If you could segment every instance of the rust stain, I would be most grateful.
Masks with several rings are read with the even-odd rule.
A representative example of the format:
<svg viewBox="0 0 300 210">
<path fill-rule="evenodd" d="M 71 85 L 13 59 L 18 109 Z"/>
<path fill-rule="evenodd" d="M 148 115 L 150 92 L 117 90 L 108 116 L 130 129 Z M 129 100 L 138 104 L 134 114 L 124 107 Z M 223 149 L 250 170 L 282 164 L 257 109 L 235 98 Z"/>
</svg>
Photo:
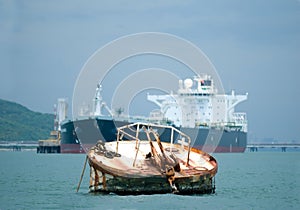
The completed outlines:
<svg viewBox="0 0 300 210">
<path fill-rule="evenodd" d="M 165 142 L 161 142 L 158 135 L 153 131 L 152 127 L 146 129 L 144 125 L 143 130 L 146 135 L 148 140 L 142 140 L 129 133 L 129 137 L 134 137 L 133 140 L 120 141 L 119 136 L 117 141 L 104 143 L 100 142 L 90 149 L 88 156 L 89 164 L 91 168 L 90 177 L 90 192 L 111 192 L 119 194 L 141 194 L 164 193 L 177 193 L 182 194 L 205 193 L 213 193 L 215 189 L 213 179 L 217 172 L 218 166 L 217 162 L 214 157 L 200 150 L 187 146 Z M 150 134 L 154 135 L 156 141 L 151 141 Z"/>
</svg>

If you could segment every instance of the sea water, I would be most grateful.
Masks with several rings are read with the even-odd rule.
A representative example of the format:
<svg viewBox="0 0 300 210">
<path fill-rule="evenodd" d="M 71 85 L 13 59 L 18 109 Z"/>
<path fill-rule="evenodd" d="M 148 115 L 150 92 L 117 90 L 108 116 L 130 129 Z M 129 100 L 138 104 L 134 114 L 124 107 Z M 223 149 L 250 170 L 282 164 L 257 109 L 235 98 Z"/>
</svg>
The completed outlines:
<svg viewBox="0 0 300 210">
<path fill-rule="evenodd" d="M 119 196 L 114 194 L 106 195 L 93 194 L 88 192 L 89 178 L 89 167 L 87 166 L 79 192 L 76 191 L 85 160 L 85 155 L 71 154 L 37 154 L 33 151 L 14 152 L 2 151 L 0 155 L 0 209 L 144 209 L 258 209 L 300 209 L 300 152 L 250 152 L 235 154 L 211 154 L 218 160 L 219 170 L 216 176 L 216 193 L 209 195 L 200 195 L 186 196 L 169 194 L 159 195 Z"/>
</svg>

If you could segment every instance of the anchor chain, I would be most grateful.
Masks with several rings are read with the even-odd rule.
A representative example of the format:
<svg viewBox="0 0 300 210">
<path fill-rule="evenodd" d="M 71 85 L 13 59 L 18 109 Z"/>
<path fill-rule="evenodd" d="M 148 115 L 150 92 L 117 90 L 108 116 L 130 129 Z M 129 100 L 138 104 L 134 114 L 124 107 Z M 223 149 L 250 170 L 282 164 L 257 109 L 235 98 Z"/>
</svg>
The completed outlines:
<svg viewBox="0 0 300 210">
<path fill-rule="evenodd" d="M 121 157 L 121 154 L 117 153 L 113 151 L 110 151 L 106 149 L 105 144 L 103 141 L 99 140 L 96 144 L 92 149 L 94 149 L 95 153 L 98 155 L 105 156 L 107 158 L 111 159 L 115 157 Z"/>
</svg>

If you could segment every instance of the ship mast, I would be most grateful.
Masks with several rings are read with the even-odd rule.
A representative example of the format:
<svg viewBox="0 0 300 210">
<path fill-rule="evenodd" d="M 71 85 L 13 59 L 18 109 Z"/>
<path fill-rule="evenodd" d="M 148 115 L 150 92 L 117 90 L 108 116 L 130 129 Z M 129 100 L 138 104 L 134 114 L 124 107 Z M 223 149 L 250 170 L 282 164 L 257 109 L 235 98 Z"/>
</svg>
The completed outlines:
<svg viewBox="0 0 300 210">
<path fill-rule="evenodd" d="M 98 84 L 97 85 L 97 86 L 94 99 L 93 110 L 92 114 L 95 116 L 103 116 L 102 110 L 103 108 L 104 107 L 111 116 L 113 115 L 111 111 L 104 101 L 103 100 L 101 93 L 102 91 L 102 85 Z"/>
<path fill-rule="evenodd" d="M 102 114 L 102 110 L 101 112 L 102 106 L 102 95 L 101 97 L 102 86 L 99 84 L 97 84 L 97 86 L 94 99 L 94 105 L 93 109 L 95 117 L 96 116 L 101 116 Z"/>
</svg>

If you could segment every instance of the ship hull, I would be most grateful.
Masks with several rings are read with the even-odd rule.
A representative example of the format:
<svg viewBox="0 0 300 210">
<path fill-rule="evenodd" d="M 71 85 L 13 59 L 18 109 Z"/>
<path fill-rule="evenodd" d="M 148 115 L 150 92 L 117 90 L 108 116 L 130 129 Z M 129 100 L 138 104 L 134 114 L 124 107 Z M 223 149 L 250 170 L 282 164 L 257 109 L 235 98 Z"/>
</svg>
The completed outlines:
<svg viewBox="0 0 300 210">
<path fill-rule="evenodd" d="M 107 119 L 103 118 L 87 118 L 74 121 L 66 121 L 61 124 L 61 153 L 84 153 L 90 149 L 90 147 L 95 145 L 98 140 L 106 142 L 112 141 L 116 139 L 117 127 L 123 126 L 132 123 L 127 121 Z M 192 147 L 202 150 L 209 153 L 231 153 L 229 152 L 241 153 L 245 151 L 247 143 L 247 133 L 236 129 L 226 130 L 228 129 L 212 128 L 205 127 L 193 128 L 175 127 L 190 136 L 192 141 Z M 171 132 L 167 129 L 162 130 L 158 130 L 161 140 L 170 139 Z M 181 140 L 179 136 L 173 136 L 174 144 Z"/>
</svg>

